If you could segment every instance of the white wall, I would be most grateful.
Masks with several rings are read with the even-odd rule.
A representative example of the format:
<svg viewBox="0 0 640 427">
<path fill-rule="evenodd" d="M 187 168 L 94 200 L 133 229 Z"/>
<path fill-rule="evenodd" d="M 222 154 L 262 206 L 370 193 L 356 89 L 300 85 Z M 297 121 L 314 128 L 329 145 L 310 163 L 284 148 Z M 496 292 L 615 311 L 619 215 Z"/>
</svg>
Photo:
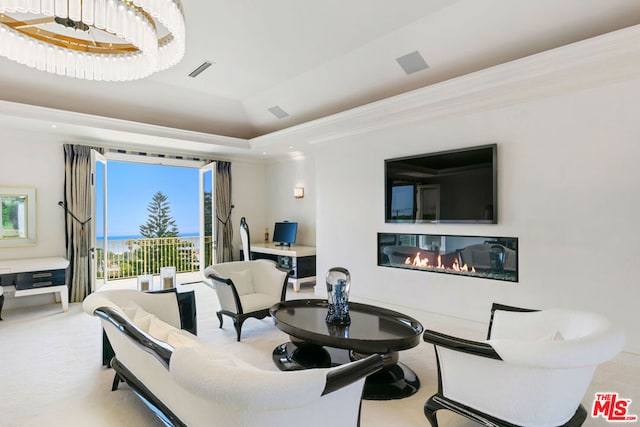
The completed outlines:
<svg viewBox="0 0 640 427">
<path fill-rule="evenodd" d="M 640 294 L 636 255 L 640 237 L 640 122 L 637 118 L 640 105 L 640 79 L 529 102 L 483 112 L 449 117 L 422 123 L 407 124 L 315 146 L 316 166 L 318 277 L 333 266 L 344 266 L 352 272 L 352 298 L 361 297 L 483 322 L 487 321 L 491 302 L 497 302 L 532 307 L 564 306 L 601 312 L 626 327 L 629 351 L 640 352 L 640 334 L 636 312 Z M 499 224 L 493 225 L 384 224 L 384 159 L 394 157 L 485 144 L 498 143 L 499 177 Z M 397 232 L 494 236 L 514 236 L 519 238 L 519 284 L 442 274 L 377 267 L 376 237 L 377 232 Z"/>
<path fill-rule="evenodd" d="M 268 164 L 266 168 L 267 191 L 268 195 L 266 214 L 266 226 L 269 227 L 270 240 L 273 236 L 273 226 L 275 222 L 286 220 L 298 223 L 298 228 L 296 244 L 314 246 L 316 242 L 316 216 L 315 205 L 316 201 L 315 178 L 315 158 L 309 153 L 305 155 L 299 154 L 288 160 L 275 163 Z M 304 198 L 296 199 L 293 195 L 294 187 L 302 186 L 304 190 Z"/>
<path fill-rule="evenodd" d="M 64 156 L 62 143 L 53 140 L 45 134 L 35 136 L 30 133 L 0 131 L 0 186 L 23 186 L 36 188 L 37 212 L 37 244 L 30 246 L 6 248 L 0 247 L 0 260 L 10 259 L 55 256 L 65 256 L 64 210 L 58 204 L 64 197 Z"/>
<path fill-rule="evenodd" d="M 239 260 L 241 245 L 239 229 L 240 220 L 244 215 L 250 228 L 251 241 L 261 241 L 263 238 L 264 228 L 267 223 L 265 219 L 265 206 L 268 195 L 267 185 L 265 179 L 265 166 L 262 162 L 257 162 L 233 160 L 231 168 L 232 180 L 232 203 L 235 207 L 232 211 L 233 238 L 234 252 L 234 260 Z"/>
</svg>

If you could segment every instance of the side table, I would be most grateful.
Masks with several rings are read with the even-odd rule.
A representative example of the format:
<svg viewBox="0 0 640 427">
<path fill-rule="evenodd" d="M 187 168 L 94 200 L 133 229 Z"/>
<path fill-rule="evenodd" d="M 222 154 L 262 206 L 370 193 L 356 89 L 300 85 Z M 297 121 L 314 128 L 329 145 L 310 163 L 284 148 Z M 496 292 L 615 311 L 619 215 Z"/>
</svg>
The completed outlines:
<svg viewBox="0 0 640 427">
<path fill-rule="evenodd" d="M 62 257 L 48 257 L 44 258 L 36 258 L 5 260 L 0 260 L 0 315 L 6 294 L 19 297 L 50 293 L 56 293 L 56 301 L 61 303 L 63 312 L 68 312 L 68 289 L 65 283 L 66 277 L 66 269 L 70 263 Z"/>
</svg>

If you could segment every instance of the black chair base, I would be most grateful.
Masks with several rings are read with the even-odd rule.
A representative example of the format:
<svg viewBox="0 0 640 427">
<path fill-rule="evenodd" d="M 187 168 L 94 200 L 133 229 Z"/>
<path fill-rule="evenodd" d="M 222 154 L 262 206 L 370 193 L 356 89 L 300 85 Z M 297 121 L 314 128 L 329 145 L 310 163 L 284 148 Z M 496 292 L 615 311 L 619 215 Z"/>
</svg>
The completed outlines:
<svg viewBox="0 0 640 427">
<path fill-rule="evenodd" d="M 520 427 L 516 425 L 483 413 L 472 408 L 454 401 L 445 397 L 441 393 L 437 393 L 429 398 L 425 404 L 424 409 L 424 414 L 432 427 L 438 427 L 438 422 L 436 416 L 437 411 L 443 409 L 449 410 L 465 417 L 471 420 L 488 427 Z M 587 415 L 586 410 L 581 404 L 577 409 L 572 418 L 560 427 L 577 427 L 582 425 L 586 419 Z"/>
<path fill-rule="evenodd" d="M 229 316 L 233 319 L 233 323 L 237 336 L 238 343 L 241 339 L 241 329 L 244 322 L 249 318 L 263 319 L 271 315 L 268 308 L 266 309 L 260 310 L 250 313 L 238 314 L 223 310 L 216 312 L 216 314 L 219 320 L 219 327 L 222 328 L 223 326 L 223 315 Z"/>
</svg>

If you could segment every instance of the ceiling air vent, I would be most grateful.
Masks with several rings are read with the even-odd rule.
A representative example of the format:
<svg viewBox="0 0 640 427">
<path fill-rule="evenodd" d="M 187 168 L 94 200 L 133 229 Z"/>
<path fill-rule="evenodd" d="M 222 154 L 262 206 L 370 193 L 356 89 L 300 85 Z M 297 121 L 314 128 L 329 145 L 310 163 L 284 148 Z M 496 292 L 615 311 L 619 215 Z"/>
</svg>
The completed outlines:
<svg viewBox="0 0 640 427">
<path fill-rule="evenodd" d="M 213 63 L 210 61 L 204 61 L 203 63 L 196 68 L 190 73 L 189 72 L 189 76 L 194 78 L 211 66 Z"/>
<path fill-rule="evenodd" d="M 428 67 L 427 63 L 417 50 L 413 52 L 408 54 L 407 54 L 396 59 L 396 60 L 403 69 L 407 75 L 420 71 L 427 69 Z"/>
</svg>

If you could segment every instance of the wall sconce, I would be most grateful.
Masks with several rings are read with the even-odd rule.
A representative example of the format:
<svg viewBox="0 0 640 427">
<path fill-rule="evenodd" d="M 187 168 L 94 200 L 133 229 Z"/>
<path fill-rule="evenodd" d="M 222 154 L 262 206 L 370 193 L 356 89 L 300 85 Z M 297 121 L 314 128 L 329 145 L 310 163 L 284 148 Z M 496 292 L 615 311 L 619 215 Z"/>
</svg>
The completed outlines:
<svg viewBox="0 0 640 427">
<path fill-rule="evenodd" d="M 294 188 L 294 197 L 297 198 L 303 198 L 304 196 L 304 188 L 302 187 L 298 187 Z"/>
</svg>

